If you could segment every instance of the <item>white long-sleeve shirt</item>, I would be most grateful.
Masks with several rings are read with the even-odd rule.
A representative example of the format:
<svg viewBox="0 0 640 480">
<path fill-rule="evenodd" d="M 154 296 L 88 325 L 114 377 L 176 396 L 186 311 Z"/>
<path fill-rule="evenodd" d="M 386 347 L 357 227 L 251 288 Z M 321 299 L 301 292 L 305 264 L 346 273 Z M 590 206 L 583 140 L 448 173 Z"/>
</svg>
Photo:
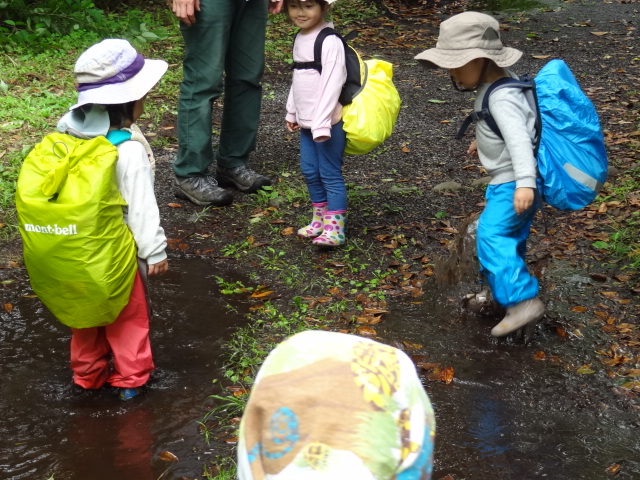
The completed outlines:
<svg viewBox="0 0 640 480">
<path fill-rule="evenodd" d="M 322 48 L 322 73 L 314 69 L 294 69 L 292 82 L 286 107 L 287 111 L 286 121 L 297 124 L 302 128 L 311 129 L 313 138 L 324 137 L 330 137 L 331 126 L 340 121 L 342 114 L 342 106 L 338 101 L 343 86 L 346 80 L 346 72 L 344 46 L 341 40 L 335 35 L 331 35 L 325 38 Z M 327 26 L 333 28 L 333 23 L 327 22 L 321 24 L 318 28 L 306 34 L 299 33 L 296 37 L 293 48 L 293 58 L 295 62 L 310 62 L 314 60 L 314 43 L 320 31 Z"/>
<path fill-rule="evenodd" d="M 148 156 L 143 145 L 137 141 L 126 141 L 117 146 L 118 152 L 118 160 L 116 166 L 116 172 L 118 188 L 127 205 L 124 214 L 124 218 L 132 233 L 138 249 L 138 256 L 151 265 L 159 262 L 167 258 L 166 252 L 167 240 L 163 229 L 160 225 L 160 217 L 154 191 L 154 172 Z"/>
</svg>

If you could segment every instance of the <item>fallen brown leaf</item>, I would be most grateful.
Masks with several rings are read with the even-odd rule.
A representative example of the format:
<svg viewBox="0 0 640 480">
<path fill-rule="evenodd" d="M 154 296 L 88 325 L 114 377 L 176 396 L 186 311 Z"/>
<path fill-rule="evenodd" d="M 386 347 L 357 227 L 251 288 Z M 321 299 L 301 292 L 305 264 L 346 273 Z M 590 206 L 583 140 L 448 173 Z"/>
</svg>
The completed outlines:
<svg viewBox="0 0 640 480">
<path fill-rule="evenodd" d="M 373 336 L 377 335 L 377 333 L 375 329 L 371 327 L 365 326 L 360 326 L 356 329 L 356 333 L 359 335 L 366 336 Z"/>
<path fill-rule="evenodd" d="M 441 370 L 440 380 L 445 383 L 449 384 L 453 381 L 454 375 L 454 371 L 453 367 L 449 366 L 446 367 Z"/>
<path fill-rule="evenodd" d="M 418 350 L 424 347 L 423 346 L 423 345 L 406 341 L 402 341 L 402 343 L 404 346 L 406 348 L 410 350 Z"/>
<path fill-rule="evenodd" d="M 173 462 L 179 462 L 179 458 L 174 454 L 168 451 L 164 451 L 159 454 L 160 459 L 164 461 Z"/>
</svg>

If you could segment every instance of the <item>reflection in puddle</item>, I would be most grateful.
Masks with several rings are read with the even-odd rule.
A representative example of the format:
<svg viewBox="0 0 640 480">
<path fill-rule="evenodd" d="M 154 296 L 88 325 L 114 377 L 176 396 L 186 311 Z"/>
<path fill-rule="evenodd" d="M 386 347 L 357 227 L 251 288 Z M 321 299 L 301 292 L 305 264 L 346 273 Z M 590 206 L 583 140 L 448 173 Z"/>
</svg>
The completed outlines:
<svg viewBox="0 0 640 480">
<path fill-rule="evenodd" d="M 637 412 L 618 405 L 609 381 L 604 377 L 578 375 L 567 367 L 573 362 L 587 361 L 582 355 L 593 355 L 585 341 L 561 342 L 547 325 L 539 325 L 531 345 L 492 338 L 489 330 L 498 319 L 471 315 L 461 309 L 459 299 L 473 286 L 461 284 L 444 290 L 427 283 L 421 305 L 394 304 L 378 334 L 389 343 L 407 342 L 422 345 L 421 349 L 408 353 L 426 355 L 427 361 L 453 367 L 455 379 L 449 385 L 429 378 L 425 371 L 423 379 L 436 412 L 437 426 L 434 479 L 535 479 L 543 477 L 557 479 L 585 479 L 604 478 L 606 468 L 615 463 L 624 465 L 617 479 L 640 478 L 640 438 Z M 533 355 L 540 350 L 560 360 L 556 363 L 536 360 Z"/>
<path fill-rule="evenodd" d="M 2 304 L 9 303 L 14 307 L 10 312 L 2 311 L 0 334 L 2 393 L 0 400 L 0 428 L 2 432 L 0 458 L 2 478 L 21 479 L 45 479 L 52 475 L 57 479 L 71 480 L 156 479 L 171 465 L 159 460 L 160 452 L 170 451 L 181 459 L 162 478 L 167 479 L 199 476 L 207 460 L 201 452 L 192 452 L 194 444 L 206 449 L 195 422 L 202 417 L 207 396 L 214 393 L 212 382 L 219 370 L 217 360 L 223 340 L 242 320 L 239 315 L 229 313 L 223 298 L 219 298 L 212 273 L 231 276 L 203 259 L 172 260 L 170 273 L 150 279 L 150 290 L 154 311 L 151 327 L 152 347 L 157 368 L 152 377 L 146 394 L 128 402 L 118 401 L 116 389 L 106 388 L 96 391 L 84 391 L 72 385 L 69 364 L 69 330 L 51 316 L 27 287 L 24 273 L 16 269 L 21 278 L 9 289 L 3 289 Z"/>
</svg>

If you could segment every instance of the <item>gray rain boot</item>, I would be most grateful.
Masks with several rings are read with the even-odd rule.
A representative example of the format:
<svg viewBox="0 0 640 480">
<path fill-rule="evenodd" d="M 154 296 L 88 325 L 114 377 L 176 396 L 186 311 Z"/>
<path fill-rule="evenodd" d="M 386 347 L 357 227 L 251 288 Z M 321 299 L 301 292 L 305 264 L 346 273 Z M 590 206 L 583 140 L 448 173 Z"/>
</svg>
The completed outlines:
<svg viewBox="0 0 640 480">
<path fill-rule="evenodd" d="M 545 307 L 542 301 L 536 297 L 534 298 L 523 301 L 511 307 L 507 307 L 507 312 L 502 321 L 491 330 L 491 334 L 496 337 L 505 336 L 531 323 L 536 322 L 545 314 Z"/>
<path fill-rule="evenodd" d="M 493 307 L 494 303 L 492 299 L 490 289 L 484 289 L 480 292 L 475 294 L 471 293 L 466 295 L 462 300 L 463 307 L 472 312 L 478 314 L 483 313 Z"/>
</svg>

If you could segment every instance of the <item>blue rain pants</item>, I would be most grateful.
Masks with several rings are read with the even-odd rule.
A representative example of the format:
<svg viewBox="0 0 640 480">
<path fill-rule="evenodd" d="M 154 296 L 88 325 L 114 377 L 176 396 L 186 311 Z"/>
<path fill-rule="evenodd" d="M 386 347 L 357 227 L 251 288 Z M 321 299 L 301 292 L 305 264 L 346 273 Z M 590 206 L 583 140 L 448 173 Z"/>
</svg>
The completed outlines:
<svg viewBox="0 0 640 480">
<path fill-rule="evenodd" d="M 537 207 L 537 199 L 527 211 L 517 215 L 513 205 L 515 182 L 496 185 L 489 185 L 486 192 L 486 206 L 480 217 L 477 232 L 477 253 L 483 275 L 487 278 L 495 300 L 504 307 L 511 307 L 522 301 L 536 297 L 539 290 L 538 280 L 528 272 L 525 261 L 526 244 Z"/>
</svg>

